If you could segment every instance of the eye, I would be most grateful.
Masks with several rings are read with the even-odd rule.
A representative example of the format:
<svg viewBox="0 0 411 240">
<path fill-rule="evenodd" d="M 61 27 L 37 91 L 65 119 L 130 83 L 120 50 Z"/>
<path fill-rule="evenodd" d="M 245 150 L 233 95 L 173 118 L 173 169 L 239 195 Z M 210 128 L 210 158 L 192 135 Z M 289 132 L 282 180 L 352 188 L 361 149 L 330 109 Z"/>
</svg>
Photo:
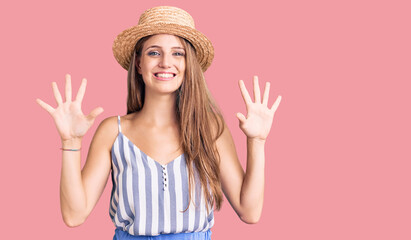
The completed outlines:
<svg viewBox="0 0 411 240">
<path fill-rule="evenodd" d="M 147 54 L 150 56 L 153 56 L 158 55 L 160 54 L 156 51 L 151 51 Z"/>
<path fill-rule="evenodd" d="M 175 55 L 180 56 L 184 56 L 185 54 L 181 52 L 176 52 Z"/>
</svg>

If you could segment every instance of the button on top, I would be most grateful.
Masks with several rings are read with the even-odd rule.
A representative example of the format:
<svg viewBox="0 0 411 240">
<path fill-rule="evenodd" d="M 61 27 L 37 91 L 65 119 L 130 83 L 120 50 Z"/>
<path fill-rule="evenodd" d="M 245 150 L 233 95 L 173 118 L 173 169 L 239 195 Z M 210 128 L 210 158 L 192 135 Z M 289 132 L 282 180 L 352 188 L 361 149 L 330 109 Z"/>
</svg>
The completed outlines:
<svg viewBox="0 0 411 240">
<path fill-rule="evenodd" d="M 163 172 L 162 176 L 163 182 L 162 180 L 163 184 L 163 191 L 166 191 L 167 189 L 168 184 L 167 181 L 167 173 L 166 166 L 163 166 L 162 164 L 162 172 Z"/>
</svg>

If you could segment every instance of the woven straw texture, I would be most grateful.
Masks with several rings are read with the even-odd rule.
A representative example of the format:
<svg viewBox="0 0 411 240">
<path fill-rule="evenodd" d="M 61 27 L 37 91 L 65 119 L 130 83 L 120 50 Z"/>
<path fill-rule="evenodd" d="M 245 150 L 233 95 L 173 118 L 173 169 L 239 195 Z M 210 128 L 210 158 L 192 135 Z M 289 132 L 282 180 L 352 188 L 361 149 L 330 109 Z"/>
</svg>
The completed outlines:
<svg viewBox="0 0 411 240">
<path fill-rule="evenodd" d="M 170 34 L 182 37 L 189 41 L 195 47 L 197 59 L 204 73 L 211 64 L 214 57 L 214 49 L 210 40 L 202 33 L 195 29 L 194 21 L 190 14 L 179 8 L 167 6 L 159 6 L 146 10 L 140 17 L 138 24 L 120 33 L 115 39 L 112 47 L 114 56 L 117 61 L 124 69 L 128 70 L 132 54 L 136 43 L 143 37 L 156 34 Z"/>
</svg>

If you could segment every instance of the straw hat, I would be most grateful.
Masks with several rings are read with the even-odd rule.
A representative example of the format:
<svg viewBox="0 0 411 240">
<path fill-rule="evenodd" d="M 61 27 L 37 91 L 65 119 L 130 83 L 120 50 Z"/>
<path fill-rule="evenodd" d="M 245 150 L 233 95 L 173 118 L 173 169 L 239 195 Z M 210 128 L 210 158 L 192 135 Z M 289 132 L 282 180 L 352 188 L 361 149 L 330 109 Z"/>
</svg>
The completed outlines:
<svg viewBox="0 0 411 240">
<path fill-rule="evenodd" d="M 210 65 L 214 56 L 214 49 L 210 40 L 202 33 L 195 29 L 194 21 L 190 14 L 180 8 L 167 6 L 159 6 L 146 10 L 140 17 L 138 24 L 121 32 L 114 41 L 112 49 L 116 60 L 124 69 L 128 70 L 132 53 L 137 42 L 143 37 L 156 34 L 170 34 L 182 37 L 189 41 L 194 47 L 196 51 L 196 55 L 199 63 L 204 73 Z"/>
</svg>

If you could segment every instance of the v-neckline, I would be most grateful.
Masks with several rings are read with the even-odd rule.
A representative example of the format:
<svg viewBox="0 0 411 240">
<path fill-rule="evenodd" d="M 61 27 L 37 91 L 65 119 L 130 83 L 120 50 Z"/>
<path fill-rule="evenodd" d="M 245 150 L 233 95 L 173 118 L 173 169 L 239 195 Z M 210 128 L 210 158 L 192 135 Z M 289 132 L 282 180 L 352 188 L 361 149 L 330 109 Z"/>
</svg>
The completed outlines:
<svg viewBox="0 0 411 240">
<path fill-rule="evenodd" d="M 120 134 L 125 138 L 136 148 L 142 153 L 149 159 L 155 163 L 161 166 L 165 167 L 169 165 L 171 163 L 178 159 L 184 155 L 184 153 L 181 154 L 166 164 L 162 164 L 154 159 L 144 152 L 135 144 L 125 135 L 121 132 L 119 132 L 118 136 L 120 136 Z"/>
</svg>

